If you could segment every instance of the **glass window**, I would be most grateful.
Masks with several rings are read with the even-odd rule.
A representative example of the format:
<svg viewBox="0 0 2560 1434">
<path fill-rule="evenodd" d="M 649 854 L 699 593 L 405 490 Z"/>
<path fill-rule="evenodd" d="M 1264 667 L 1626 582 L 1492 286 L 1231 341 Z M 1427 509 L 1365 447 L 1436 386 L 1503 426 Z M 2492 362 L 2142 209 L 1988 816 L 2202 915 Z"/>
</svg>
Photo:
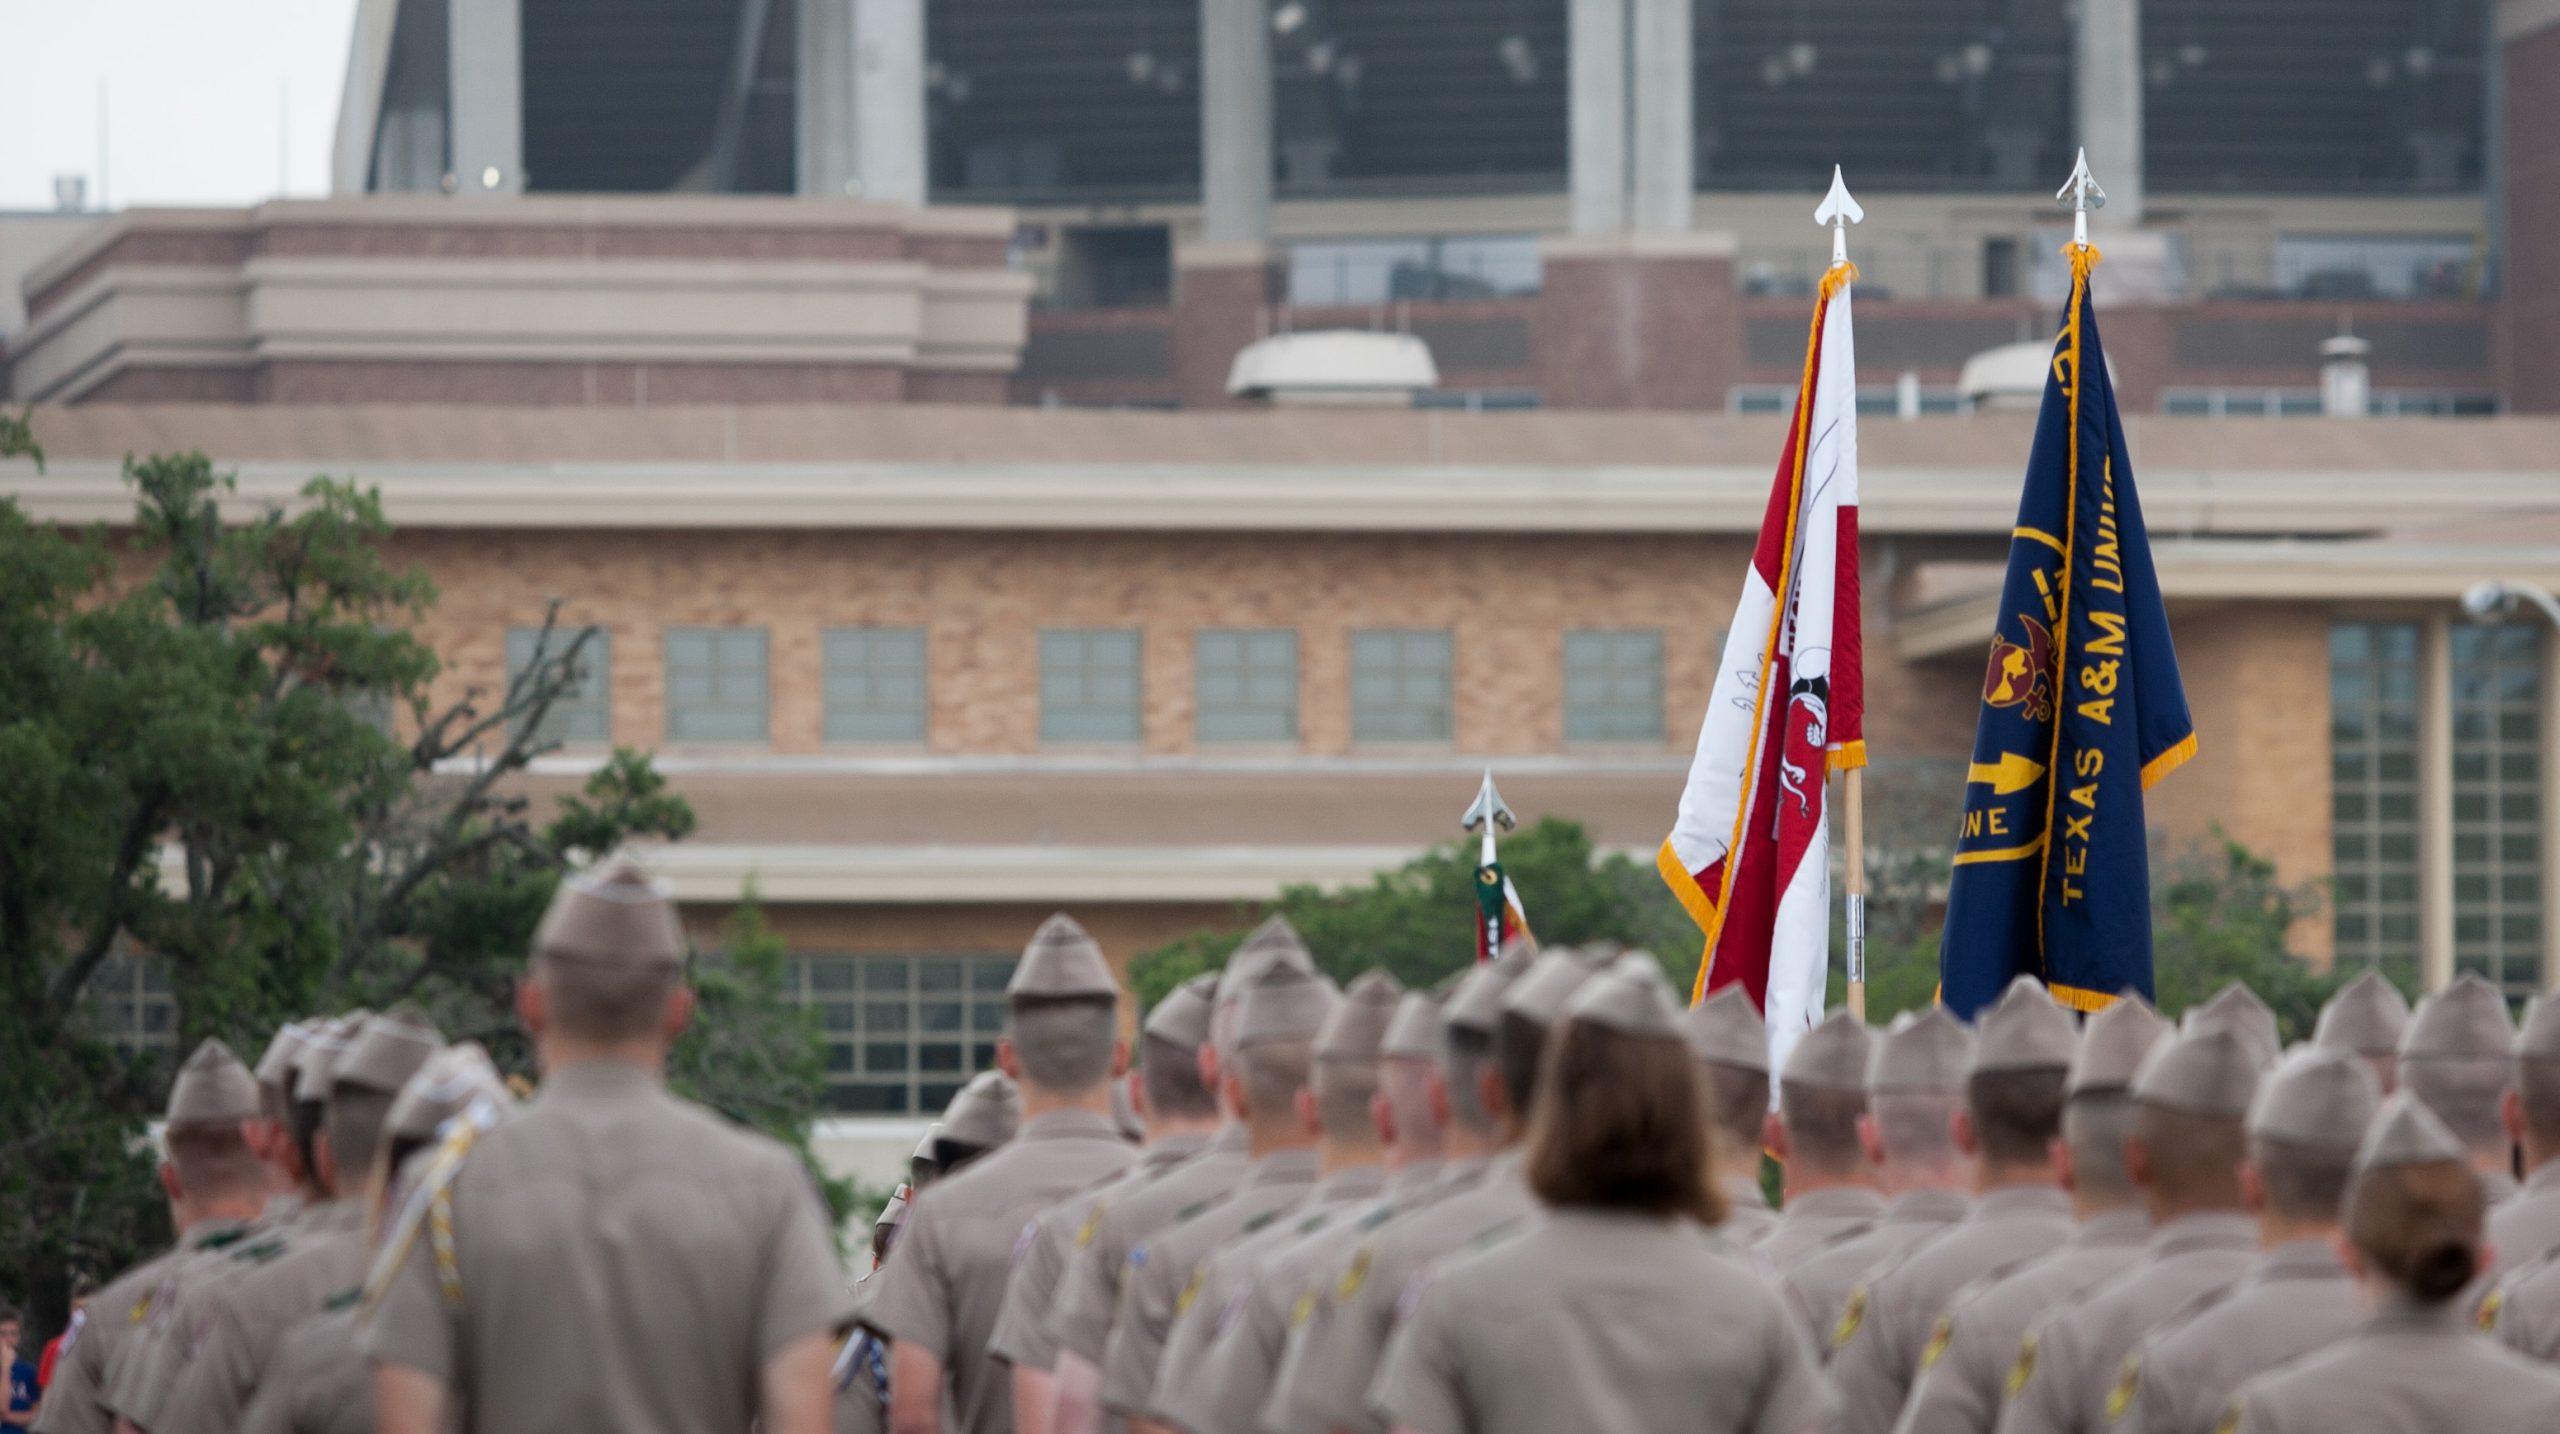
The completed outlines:
<svg viewBox="0 0 2560 1434">
<path fill-rule="evenodd" d="M 922 628 L 849 628 L 827 630 L 822 637 L 824 740 L 831 742 L 920 743 L 926 736 L 926 644 Z"/>
<path fill-rule="evenodd" d="M 2338 961 L 2379 967 L 2405 985 L 2413 985 L 2419 969 L 2419 721 L 2421 668 L 2419 627 L 2412 623 L 2342 623 L 2331 628 L 2331 670 L 2333 879 L 2335 883 L 2335 948 Z"/>
<path fill-rule="evenodd" d="M 1298 640 L 1296 632 L 1284 629 L 1203 629 L 1195 637 L 1196 736 L 1199 741 L 1292 742 L 1298 737 Z"/>
<path fill-rule="evenodd" d="M 1043 742 L 1136 743 L 1140 736 L 1140 635 L 1137 629 L 1045 629 L 1040 635 L 1041 735 Z"/>
<path fill-rule="evenodd" d="M 610 632 L 596 627 L 580 650 L 570 679 L 544 715 L 535 732 L 537 741 L 566 744 L 604 744 L 610 740 Z M 533 665 L 537 646 L 542 640 L 542 629 L 518 627 L 507 632 L 507 669 L 511 685 Z M 566 652 L 578 634 L 571 629 L 553 629 L 547 656 L 555 659 Z"/>
<path fill-rule="evenodd" d="M 2470 298 L 2475 286 L 2477 241 L 2466 235 L 2279 235 L 2276 244 L 2277 285 L 2286 296 L 2317 299 L 2418 298 Z"/>
<path fill-rule="evenodd" d="M 83 996 L 91 1027 L 101 1038 L 132 1054 L 175 1053 L 177 1034 L 177 1006 L 166 963 L 162 959 L 119 951 L 108 956 L 95 970 Z"/>
<path fill-rule="evenodd" d="M 1663 638 L 1659 630 L 1583 630 L 1566 632 L 1563 644 L 1564 737 L 1571 742 L 1660 742 L 1663 738 Z"/>
<path fill-rule="evenodd" d="M 666 671 L 667 737 L 676 741 L 761 742 L 768 738 L 767 632 L 762 628 L 671 627 L 665 637 Z"/>
<path fill-rule="evenodd" d="M 816 1014 L 825 1048 L 826 1108 L 842 1114 L 890 1116 L 938 1114 L 970 1076 L 994 1066 L 994 1050 L 1005 1012 L 1004 989 L 1016 964 L 1013 955 L 940 954 L 814 955 L 793 958 L 789 978 L 794 996 Z"/>
<path fill-rule="evenodd" d="M 1543 270 L 1537 239 L 1527 234 L 1303 241 L 1289 248 L 1288 303 L 1303 305 L 1373 304 L 1397 300 L 1447 300 L 1535 295 L 1542 288 Z"/>
<path fill-rule="evenodd" d="M 1379 630 L 1352 633 L 1352 710 L 1354 740 L 1365 742 L 1447 742 L 1452 736 L 1452 636 L 1447 630 Z"/>
<path fill-rule="evenodd" d="M 2540 885 L 2540 814 L 2541 630 L 2536 624 L 2458 625 L 2452 630 L 2455 958 L 2458 969 L 2477 971 L 2516 997 L 2539 991 L 2542 896 Z"/>
</svg>

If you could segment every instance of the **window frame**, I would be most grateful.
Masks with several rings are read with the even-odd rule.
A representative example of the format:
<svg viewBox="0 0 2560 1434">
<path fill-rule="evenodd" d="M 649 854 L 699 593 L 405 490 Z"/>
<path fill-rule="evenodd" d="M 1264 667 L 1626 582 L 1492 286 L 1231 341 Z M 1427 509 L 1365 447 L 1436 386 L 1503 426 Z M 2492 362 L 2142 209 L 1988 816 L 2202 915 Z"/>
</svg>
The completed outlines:
<svg viewBox="0 0 2560 1434">
<path fill-rule="evenodd" d="M 1042 627 L 1037 636 L 1039 739 L 1043 746 L 1126 748 L 1138 746 L 1144 738 L 1145 659 L 1142 627 Z M 1095 661 L 1096 647 L 1104 642 L 1127 644 L 1126 712 L 1096 696 L 1098 670 L 1111 679 L 1121 675 L 1100 669 Z M 1052 662 L 1061 646 L 1072 642 L 1079 648 L 1072 669 Z M 1062 677 L 1073 676 L 1080 691 L 1072 695 L 1063 691 Z M 1115 724 L 1111 731 L 1101 731 L 1098 718 L 1108 716 Z M 1125 736 L 1116 725 L 1125 717 Z M 1078 721 L 1092 723 L 1079 730 Z"/>
<path fill-rule="evenodd" d="M 770 629 L 760 624 L 734 625 L 670 625 L 661 632 L 662 688 L 664 695 L 663 732 L 667 742 L 694 745 L 752 746 L 770 743 L 772 726 L 772 682 Z M 688 707 L 678 699 L 677 686 L 679 667 L 676 648 L 680 639 L 708 638 L 712 645 L 707 669 L 715 696 L 705 700 L 715 705 L 697 716 L 740 710 L 722 703 L 716 694 L 731 667 L 722 652 L 728 640 L 752 638 L 756 657 L 756 718 L 753 732 L 710 732 L 683 729 Z"/>
<path fill-rule="evenodd" d="M 586 669 L 578 678 L 574 691 L 566 691 L 553 703 L 533 737 L 536 742 L 553 742 L 561 748 L 606 747 L 612 743 L 612 631 L 601 623 L 551 629 L 562 651 L 584 631 L 594 634 L 581 653 L 580 664 Z M 511 625 L 506 631 L 505 670 L 510 687 L 529 666 L 533 648 L 543 633 L 542 627 Z M 555 730 L 559 721 L 591 712 L 595 720 L 595 736 L 573 735 Z"/>
<path fill-rule="evenodd" d="M 922 746 L 929 739 L 932 690 L 930 640 L 923 626 L 854 625 L 826 627 L 820 632 L 820 673 L 821 739 L 829 745 L 877 747 L 886 746 Z M 912 713 L 875 702 L 861 703 L 838 693 L 839 681 L 859 678 L 866 698 L 876 698 L 883 681 L 876 662 L 867 662 L 852 671 L 840 666 L 841 649 L 859 640 L 868 656 L 876 658 L 883 640 L 912 641 L 914 694 Z M 886 716 L 913 719 L 894 732 L 861 733 L 851 730 L 856 720 L 865 716 L 876 719 Z M 892 679 L 905 674 L 889 673 Z"/>
<path fill-rule="evenodd" d="M 1561 635 L 1559 653 L 1561 731 L 1564 742 L 1572 746 L 1658 747 L 1668 739 L 1666 688 L 1667 640 L 1662 628 L 1569 628 Z M 1613 693 L 1606 701 L 1577 707 L 1575 696 L 1577 644 L 1587 646 L 1596 641 L 1608 644 L 1607 659 L 1599 665 L 1601 678 L 1613 685 L 1626 679 L 1631 669 L 1621 660 L 1625 646 L 1632 641 L 1649 648 L 1649 670 L 1640 675 L 1650 688 L 1643 701 Z M 1577 716 L 1631 715 L 1640 712 L 1647 718 L 1643 731 L 1577 732 Z"/>
<path fill-rule="evenodd" d="M 1250 746 L 1294 746 L 1300 741 L 1303 680 L 1302 645 L 1297 629 L 1281 627 L 1196 628 L 1193 637 L 1194 739 L 1198 744 L 1225 747 Z M 1212 732 L 1213 725 L 1229 718 L 1277 718 L 1279 730 L 1262 732 Z M 1210 684 L 1232 676 L 1241 695 L 1233 702 L 1212 702 Z M 1256 681 L 1283 683 L 1286 697 L 1255 698 Z M 1234 643 L 1236 661 L 1212 665 L 1211 646 Z M 1276 660 L 1270 650 L 1281 651 Z"/>
<path fill-rule="evenodd" d="M 971 1075 L 992 1068 L 1006 1006 L 1004 990 L 1020 958 L 1013 953 L 980 951 L 910 951 L 854 952 L 830 950 L 792 953 L 785 973 L 786 996 L 811 1014 L 821 1042 L 822 1108 L 829 1117 L 893 1119 L 936 1116 Z M 928 1007 L 954 1006 L 957 1030 L 929 1030 Z M 956 1065 L 927 1068 L 927 1049 L 951 1048 Z M 938 966 L 953 973 L 950 985 L 927 985 L 927 974 Z M 862 1098 L 862 1092 L 897 1092 L 894 1101 Z"/>
<path fill-rule="evenodd" d="M 1456 664 L 1455 633 L 1452 627 L 1355 629 L 1349 635 L 1348 654 L 1351 739 L 1362 746 L 1445 747 L 1454 743 L 1457 709 L 1455 692 Z M 1407 692 L 1413 680 L 1406 661 L 1416 644 L 1435 644 L 1439 648 L 1438 732 L 1390 730 L 1394 713 L 1408 709 L 1430 711 Z M 1363 691 L 1373 683 L 1364 680 L 1365 652 L 1375 652 L 1382 643 L 1394 643 L 1395 667 L 1389 676 L 1399 690 L 1383 707 L 1373 707 Z"/>
</svg>

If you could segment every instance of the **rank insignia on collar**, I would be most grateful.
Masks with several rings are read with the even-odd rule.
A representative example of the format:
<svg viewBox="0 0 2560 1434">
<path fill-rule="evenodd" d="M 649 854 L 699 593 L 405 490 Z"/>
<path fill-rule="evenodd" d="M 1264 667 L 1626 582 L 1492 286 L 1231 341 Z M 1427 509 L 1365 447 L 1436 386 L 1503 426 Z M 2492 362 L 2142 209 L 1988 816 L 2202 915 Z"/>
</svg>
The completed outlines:
<svg viewBox="0 0 2560 1434">
<path fill-rule="evenodd" d="M 1952 1335 L 1952 1320 L 1950 1315 L 1941 1315 L 1936 1323 L 1920 1357 L 1919 1368 L 1924 1371 L 1934 1366 L 1943 1356 L 1951 1341 Z"/>
<path fill-rule="evenodd" d="M 1868 1302 L 1867 1288 L 1862 1284 L 1851 1291 L 1838 1321 L 1831 1335 L 1831 1346 L 1835 1351 L 1845 1346 L 1855 1335 L 1863 1322 Z"/>
<path fill-rule="evenodd" d="M 1097 1236 L 1104 1217 L 1104 1206 L 1097 1201 L 1075 1236 L 1075 1245 L 1080 1249 L 1089 1246 Z"/>
<path fill-rule="evenodd" d="M 1318 1303 L 1317 1292 L 1311 1288 L 1300 1295 L 1291 1310 L 1290 1323 L 1293 1328 L 1304 1325 L 1312 1316 Z"/>
<path fill-rule="evenodd" d="M 2503 1307 L 2503 1290 L 2492 1290 L 2481 1302 L 2476 1315 L 2478 1327 L 2485 1332 L 2495 1332 Z"/>
<path fill-rule="evenodd" d="M 2109 1393 L 2104 1410 L 2105 1421 L 2109 1423 L 2117 1422 L 2132 1404 L 2138 1385 L 2140 1358 L 2139 1353 L 2126 1356 L 2119 1378 Z"/>
<path fill-rule="evenodd" d="M 2238 1434 L 2242 1419 L 2242 1406 L 2238 1400 L 2234 1398 L 2215 1427 L 2214 1434 Z"/>
<path fill-rule="evenodd" d="M 1177 1316 L 1188 1312 L 1200 1294 L 1205 1281 L 1206 1267 L 1204 1263 L 1195 1269 L 1178 1297 L 1176 1310 Z"/>
<path fill-rule="evenodd" d="M 1365 1283 L 1373 1258 L 1373 1247 L 1365 1243 L 1357 1252 L 1338 1283 L 1335 1294 L 1337 1302 L 1347 1302 L 1356 1296 Z"/>
<path fill-rule="evenodd" d="M 2023 1339 L 2016 1359 L 2009 1373 L 2006 1385 L 2007 1396 L 2013 1398 L 2021 1392 L 2032 1376 L 2037 1360 L 2038 1346 L 2036 1337 L 2031 1334 Z"/>
</svg>

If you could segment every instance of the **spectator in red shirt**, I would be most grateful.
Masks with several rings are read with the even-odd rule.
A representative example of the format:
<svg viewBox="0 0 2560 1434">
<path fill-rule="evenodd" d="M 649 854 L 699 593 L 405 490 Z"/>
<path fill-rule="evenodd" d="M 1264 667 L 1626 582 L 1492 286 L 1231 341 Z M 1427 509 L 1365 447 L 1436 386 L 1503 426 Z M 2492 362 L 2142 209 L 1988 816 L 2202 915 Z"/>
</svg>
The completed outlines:
<svg viewBox="0 0 2560 1434">
<path fill-rule="evenodd" d="M 66 1328 L 45 1344 L 38 1363 L 36 1378 L 39 1390 L 51 1388 L 58 1358 L 74 1344 L 85 1324 L 87 1303 L 99 1287 L 96 1280 L 85 1275 L 76 1278 L 71 1289 L 70 1314 Z"/>
</svg>

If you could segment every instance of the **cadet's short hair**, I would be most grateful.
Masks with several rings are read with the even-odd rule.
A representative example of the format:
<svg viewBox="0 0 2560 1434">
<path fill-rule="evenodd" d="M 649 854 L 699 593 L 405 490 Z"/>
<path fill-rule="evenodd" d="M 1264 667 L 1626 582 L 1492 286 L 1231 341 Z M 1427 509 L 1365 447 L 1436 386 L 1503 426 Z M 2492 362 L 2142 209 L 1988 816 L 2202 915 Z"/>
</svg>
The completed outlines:
<svg viewBox="0 0 2560 1434">
<path fill-rule="evenodd" d="M 2515 1082 L 2518 1063 L 2507 1057 L 2442 1058 L 2432 1057 L 2402 1062 L 2400 1084 L 2431 1110 L 2466 1148 L 2477 1154 L 2503 1148 L 2507 1141 L 2501 1106 L 2504 1094 Z"/>
<path fill-rule="evenodd" d="M 2050 1158 L 2051 1146 L 2061 1128 L 2067 1072 L 2057 1067 L 1975 1071 L 1968 1079 L 1966 1099 L 1982 1159 L 1994 1168 L 2041 1164 Z"/>
<path fill-rule="evenodd" d="M 1161 1036 L 1141 1033 L 1139 1076 L 1149 1114 L 1157 1119 L 1190 1120 L 1213 1118 L 1217 1112 L 1216 1099 L 1201 1078 L 1198 1049 Z"/>
<path fill-rule="evenodd" d="M 1542 1053 L 1550 1028 L 1516 1011 L 1505 1010 L 1499 1017 L 1494 1039 L 1495 1055 L 1506 1092 L 1516 1113 L 1525 1118 L 1533 1109 L 1543 1066 Z"/>
<path fill-rule="evenodd" d="M 2349 1238 L 2379 1272 L 2425 1305 L 2443 1305 L 2471 1284 L 2481 1269 L 2484 1199 L 2480 1180 L 2465 1163 L 2450 1161 L 2374 1166 L 2355 1179 L 2348 1195 L 2345 1224 Z"/>
<path fill-rule="evenodd" d="M 327 1103 L 322 1125 L 337 1165 L 340 1196 L 352 1194 L 375 1161 L 394 1094 L 357 1087 L 341 1087 L 334 1092 Z"/>
<path fill-rule="evenodd" d="M 970 1163 L 988 1153 L 994 1147 L 936 1136 L 932 1179 L 939 1180 L 955 1174 Z"/>
<path fill-rule="evenodd" d="M 1818 1176 L 1847 1176 L 1859 1170 L 1863 1150 L 1858 1137 L 1858 1121 L 1868 1113 L 1869 1103 L 1865 1090 L 1822 1087 L 1780 1080 L 1779 1116 L 1787 1137 L 1789 1161 Z"/>
<path fill-rule="evenodd" d="M 656 1034 L 661 1028 L 667 1003 L 684 982 L 681 967 L 641 962 L 605 962 L 557 959 L 548 955 L 537 955 L 531 970 L 545 993 L 550 1020 L 566 1035 L 592 1041 L 611 1042 L 633 1040 Z"/>
<path fill-rule="evenodd" d="M 1008 1005 L 1004 1026 L 1025 1083 L 1064 1094 L 1086 1091 L 1108 1080 L 1117 1036 L 1117 1000 L 1107 997 L 1015 998 Z"/>
<path fill-rule="evenodd" d="M 2249 1162 L 2256 1171 L 2270 1211 L 2287 1220 L 2332 1223 L 2339 1221 L 2353 1170 L 2353 1150 L 2320 1147 L 2262 1135 L 2249 1137 Z"/>
<path fill-rule="evenodd" d="M 2061 1118 L 2061 1136 L 2072 1157 L 2072 1183 L 2078 1196 L 2112 1202 L 2130 1198 L 2135 1190 L 2127 1168 L 2124 1145 L 2133 1132 L 2135 1106 L 2129 1092 L 2119 1089 L 2072 1097 L 2066 1102 Z"/>
<path fill-rule="evenodd" d="M 1716 1061 L 1702 1062 L 1703 1088 L 1707 1106 L 1705 1117 L 1722 1142 L 1728 1159 L 1738 1159 L 1759 1149 L 1769 1101 L 1770 1074 Z"/>
<path fill-rule="evenodd" d="M 1376 1128 L 1371 1105 L 1381 1085 L 1380 1066 L 1372 1061 L 1332 1060 L 1317 1063 L 1311 1079 L 1321 1131 L 1328 1140 L 1351 1145 L 1374 1144 Z"/>
<path fill-rule="evenodd" d="M 298 1155 L 306 1178 L 316 1175 L 315 1143 L 320 1130 L 324 1107 L 321 1101 L 296 1098 L 292 1103 L 287 1132 Z"/>
<path fill-rule="evenodd" d="M 2525 1058 L 2516 1062 L 2515 1081 L 2526 1129 L 2537 1143 L 2546 1147 L 2560 1146 L 2560 1060 Z"/>
<path fill-rule="evenodd" d="M 238 1126 L 172 1127 L 163 1135 L 167 1159 L 176 1172 L 181 1186 L 191 1198 L 234 1196 L 260 1189 L 266 1181 L 266 1168 L 253 1152 Z"/>
<path fill-rule="evenodd" d="M 2149 1186 L 2170 1198 L 2188 1201 L 2210 1201 L 2235 1207 L 2240 1205 L 2238 1169 L 2248 1150 L 2243 1118 L 2182 1110 L 2136 1100 L 2133 1137 L 2141 1141 L 2146 1153 Z"/>
<path fill-rule="evenodd" d="M 1707 1129 L 1702 1073 L 1685 1039 L 1622 1033 L 1589 1021 L 1567 1020 L 1545 1048 L 1527 1142 L 1526 1178 L 1533 1192 L 1549 1206 L 1634 1210 L 1656 1215 L 1685 1215 L 1712 1226 L 1727 1213 L 1723 1195 L 1707 1175 L 1712 1137 Z"/>
<path fill-rule="evenodd" d="M 1870 1111 L 1886 1158 L 1896 1163 L 1917 1166 L 1943 1165 L 1958 1158 L 1951 1121 L 1962 1099 L 1954 1092 L 1890 1090 L 1870 1094 Z"/>
<path fill-rule="evenodd" d="M 1254 1120 L 1283 1119 L 1294 1111 L 1298 1094 L 1308 1088 L 1314 1061 L 1314 1041 L 1310 1038 L 1262 1040 L 1243 1047 L 1234 1053 L 1236 1076 L 1243 1090 L 1245 1113 Z"/>
<path fill-rule="evenodd" d="M 1483 1075 L 1495 1062 L 1494 1038 L 1489 1034 L 1469 1027 L 1449 1026 L 1443 1037 L 1443 1071 L 1453 1123 L 1475 1134 L 1490 1134 L 1498 1125 L 1495 1115 L 1483 1100 Z"/>
</svg>

